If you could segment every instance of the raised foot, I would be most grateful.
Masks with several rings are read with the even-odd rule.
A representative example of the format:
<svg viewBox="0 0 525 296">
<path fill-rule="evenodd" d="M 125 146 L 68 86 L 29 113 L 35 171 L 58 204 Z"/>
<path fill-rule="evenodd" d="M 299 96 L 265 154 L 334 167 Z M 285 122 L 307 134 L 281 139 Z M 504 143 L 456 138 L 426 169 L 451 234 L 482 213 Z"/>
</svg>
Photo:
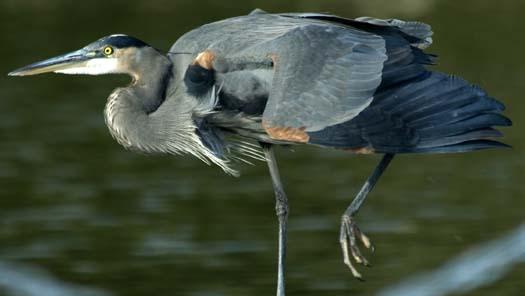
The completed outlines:
<svg viewBox="0 0 525 296">
<path fill-rule="evenodd" d="M 357 263 L 368 267 L 370 265 L 366 258 L 362 255 L 359 249 L 357 241 L 359 241 L 368 249 L 372 252 L 374 252 L 374 247 L 371 242 L 369 238 L 363 233 L 360 230 L 354 221 L 352 217 L 343 214 L 341 225 L 340 234 L 340 242 L 343 254 L 344 259 L 344 263 L 348 266 L 351 271 L 353 276 L 359 280 L 363 280 L 362 276 L 357 270 L 352 263 L 351 256 Z"/>
</svg>

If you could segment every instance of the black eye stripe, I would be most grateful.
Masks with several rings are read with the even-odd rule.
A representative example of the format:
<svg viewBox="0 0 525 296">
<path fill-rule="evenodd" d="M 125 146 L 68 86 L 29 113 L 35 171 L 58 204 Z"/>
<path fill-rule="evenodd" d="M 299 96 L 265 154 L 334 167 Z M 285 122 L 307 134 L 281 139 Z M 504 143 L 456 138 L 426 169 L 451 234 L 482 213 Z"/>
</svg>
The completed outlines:
<svg viewBox="0 0 525 296">
<path fill-rule="evenodd" d="M 112 36 L 106 37 L 104 38 L 106 43 L 111 45 L 115 48 L 120 48 L 135 47 L 139 48 L 142 47 L 147 46 L 147 44 L 140 40 L 130 36 L 118 35 L 120 36 Z"/>
</svg>

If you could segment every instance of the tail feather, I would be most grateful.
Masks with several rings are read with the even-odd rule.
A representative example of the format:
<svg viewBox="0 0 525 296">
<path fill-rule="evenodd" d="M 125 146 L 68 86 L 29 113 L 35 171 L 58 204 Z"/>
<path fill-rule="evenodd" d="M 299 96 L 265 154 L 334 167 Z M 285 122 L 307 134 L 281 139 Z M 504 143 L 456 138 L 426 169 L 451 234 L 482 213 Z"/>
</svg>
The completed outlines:
<svg viewBox="0 0 525 296">
<path fill-rule="evenodd" d="M 493 126 L 507 126 L 511 125 L 510 120 L 502 115 L 495 113 L 489 113 L 474 116 L 464 120 L 450 124 L 441 125 L 436 127 L 434 126 L 430 126 L 423 128 L 419 130 L 419 135 L 423 138 L 438 138 L 456 135 Z"/>
<path fill-rule="evenodd" d="M 448 118 L 448 123 L 451 124 L 460 121 L 465 120 L 478 114 L 494 112 L 500 112 L 503 110 L 500 103 L 491 98 L 486 97 L 478 100 L 476 103 L 472 103 L 457 107 L 459 108 L 453 116 L 450 116 L 450 110 L 446 108 L 448 106 L 444 106 L 441 110 L 432 109 L 427 112 L 419 114 L 419 118 L 416 118 L 408 125 L 413 128 L 424 128 L 425 126 L 443 124 L 443 120 Z"/>
<path fill-rule="evenodd" d="M 423 81 L 417 83 L 421 88 L 418 87 L 416 93 L 408 94 L 410 96 L 407 100 L 400 103 L 393 109 L 393 112 L 400 111 L 406 116 L 419 111 L 429 109 L 440 106 L 450 111 L 456 104 L 464 105 L 470 102 L 466 101 L 470 98 L 476 99 L 477 94 L 473 94 L 472 88 L 467 85 L 454 83 L 454 80 L 449 80 L 447 76 L 431 75 Z M 410 84 L 403 87 L 410 89 L 411 85 Z M 429 93 L 429 89 L 433 89 L 435 93 Z M 439 89 L 435 88 L 439 85 Z"/>
<path fill-rule="evenodd" d="M 474 140 L 472 141 L 467 141 L 460 144 L 456 144 L 452 145 L 435 147 L 423 148 L 418 148 L 409 152 L 418 153 L 458 153 L 478 150 L 496 148 L 511 148 L 511 146 L 497 141 L 489 140 Z"/>
<path fill-rule="evenodd" d="M 320 145 L 344 148 L 353 148 L 368 147 L 379 153 L 450 153 L 509 146 L 491 139 L 501 137 L 503 133 L 493 128 L 499 126 L 509 126 L 513 123 L 501 113 L 505 108 L 503 104 L 488 96 L 486 92 L 462 79 L 437 72 L 426 72 L 417 78 L 408 80 L 401 84 L 383 88 L 375 96 L 372 104 L 352 120 L 314 133 L 309 133 L 311 143 Z"/>
<path fill-rule="evenodd" d="M 436 138 L 422 139 L 417 146 L 420 148 L 428 148 L 446 146 L 452 145 L 464 142 L 477 140 L 481 139 L 485 139 L 501 137 L 503 134 L 499 131 L 490 127 L 485 129 L 477 130 L 458 135 L 442 137 L 443 138 Z"/>
<path fill-rule="evenodd" d="M 422 81 L 415 83 L 421 86 L 414 89 L 412 98 L 402 102 L 389 111 L 400 117 L 407 127 L 413 130 L 418 139 L 418 143 L 412 148 L 406 147 L 409 152 L 441 152 L 464 151 L 482 149 L 490 147 L 500 146 L 498 142 L 487 139 L 501 137 L 502 133 L 491 127 L 498 126 L 509 126 L 513 123 L 499 112 L 504 111 L 504 105 L 489 96 L 481 88 L 472 85 L 463 79 L 436 72 L 430 72 L 431 74 Z M 412 84 L 408 84 L 407 88 L 413 89 Z"/>
<path fill-rule="evenodd" d="M 406 82 L 402 85 L 382 92 L 377 95 L 375 103 L 381 103 L 381 106 L 386 110 L 391 110 L 393 113 L 401 111 L 413 110 L 419 106 L 424 102 L 433 100 L 425 94 L 426 90 L 436 84 L 443 82 L 444 78 L 440 79 L 435 77 L 429 76 L 429 73 L 425 73 L 423 76 L 417 79 Z"/>
</svg>

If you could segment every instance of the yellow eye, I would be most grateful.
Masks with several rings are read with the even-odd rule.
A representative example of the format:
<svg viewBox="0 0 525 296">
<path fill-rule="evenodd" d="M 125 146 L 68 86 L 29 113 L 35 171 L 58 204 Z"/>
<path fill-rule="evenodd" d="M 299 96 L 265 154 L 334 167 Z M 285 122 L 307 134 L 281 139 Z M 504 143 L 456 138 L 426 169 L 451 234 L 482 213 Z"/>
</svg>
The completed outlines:
<svg viewBox="0 0 525 296">
<path fill-rule="evenodd" d="M 104 48 L 103 51 L 104 55 L 108 56 L 112 54 L 113 54 L 114 51 L 112 47 L 110 46 L 108 46 Z"/>
</svg>

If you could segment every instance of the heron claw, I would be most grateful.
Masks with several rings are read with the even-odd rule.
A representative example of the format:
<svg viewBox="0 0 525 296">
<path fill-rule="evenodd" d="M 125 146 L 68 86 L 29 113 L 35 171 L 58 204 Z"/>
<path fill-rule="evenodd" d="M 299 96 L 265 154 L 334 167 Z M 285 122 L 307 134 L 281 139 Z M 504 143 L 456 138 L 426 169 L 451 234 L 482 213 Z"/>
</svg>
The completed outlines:
<svg viewBox="0 0 525 296">
<path fill-rule="evenodd" d="M 353 276 L 359 280 L 363 280 L 362 276 L 356 269 L 352 263 L 350 257 L 354 259 L 356 263 L 361 264 L 369 268 L 371 265 L 366 258 L 362 255 L 358 245 L 357 241 L 361 242 L 363 246 L 373 252 L 375 251 L 375 248 L 368 237 L 360 230 L 354 221 L 352 217 L 344 215 L 341 222 L 340 239 L 341 246 L 345 263 L 351 271 Z"/>
</svg>

